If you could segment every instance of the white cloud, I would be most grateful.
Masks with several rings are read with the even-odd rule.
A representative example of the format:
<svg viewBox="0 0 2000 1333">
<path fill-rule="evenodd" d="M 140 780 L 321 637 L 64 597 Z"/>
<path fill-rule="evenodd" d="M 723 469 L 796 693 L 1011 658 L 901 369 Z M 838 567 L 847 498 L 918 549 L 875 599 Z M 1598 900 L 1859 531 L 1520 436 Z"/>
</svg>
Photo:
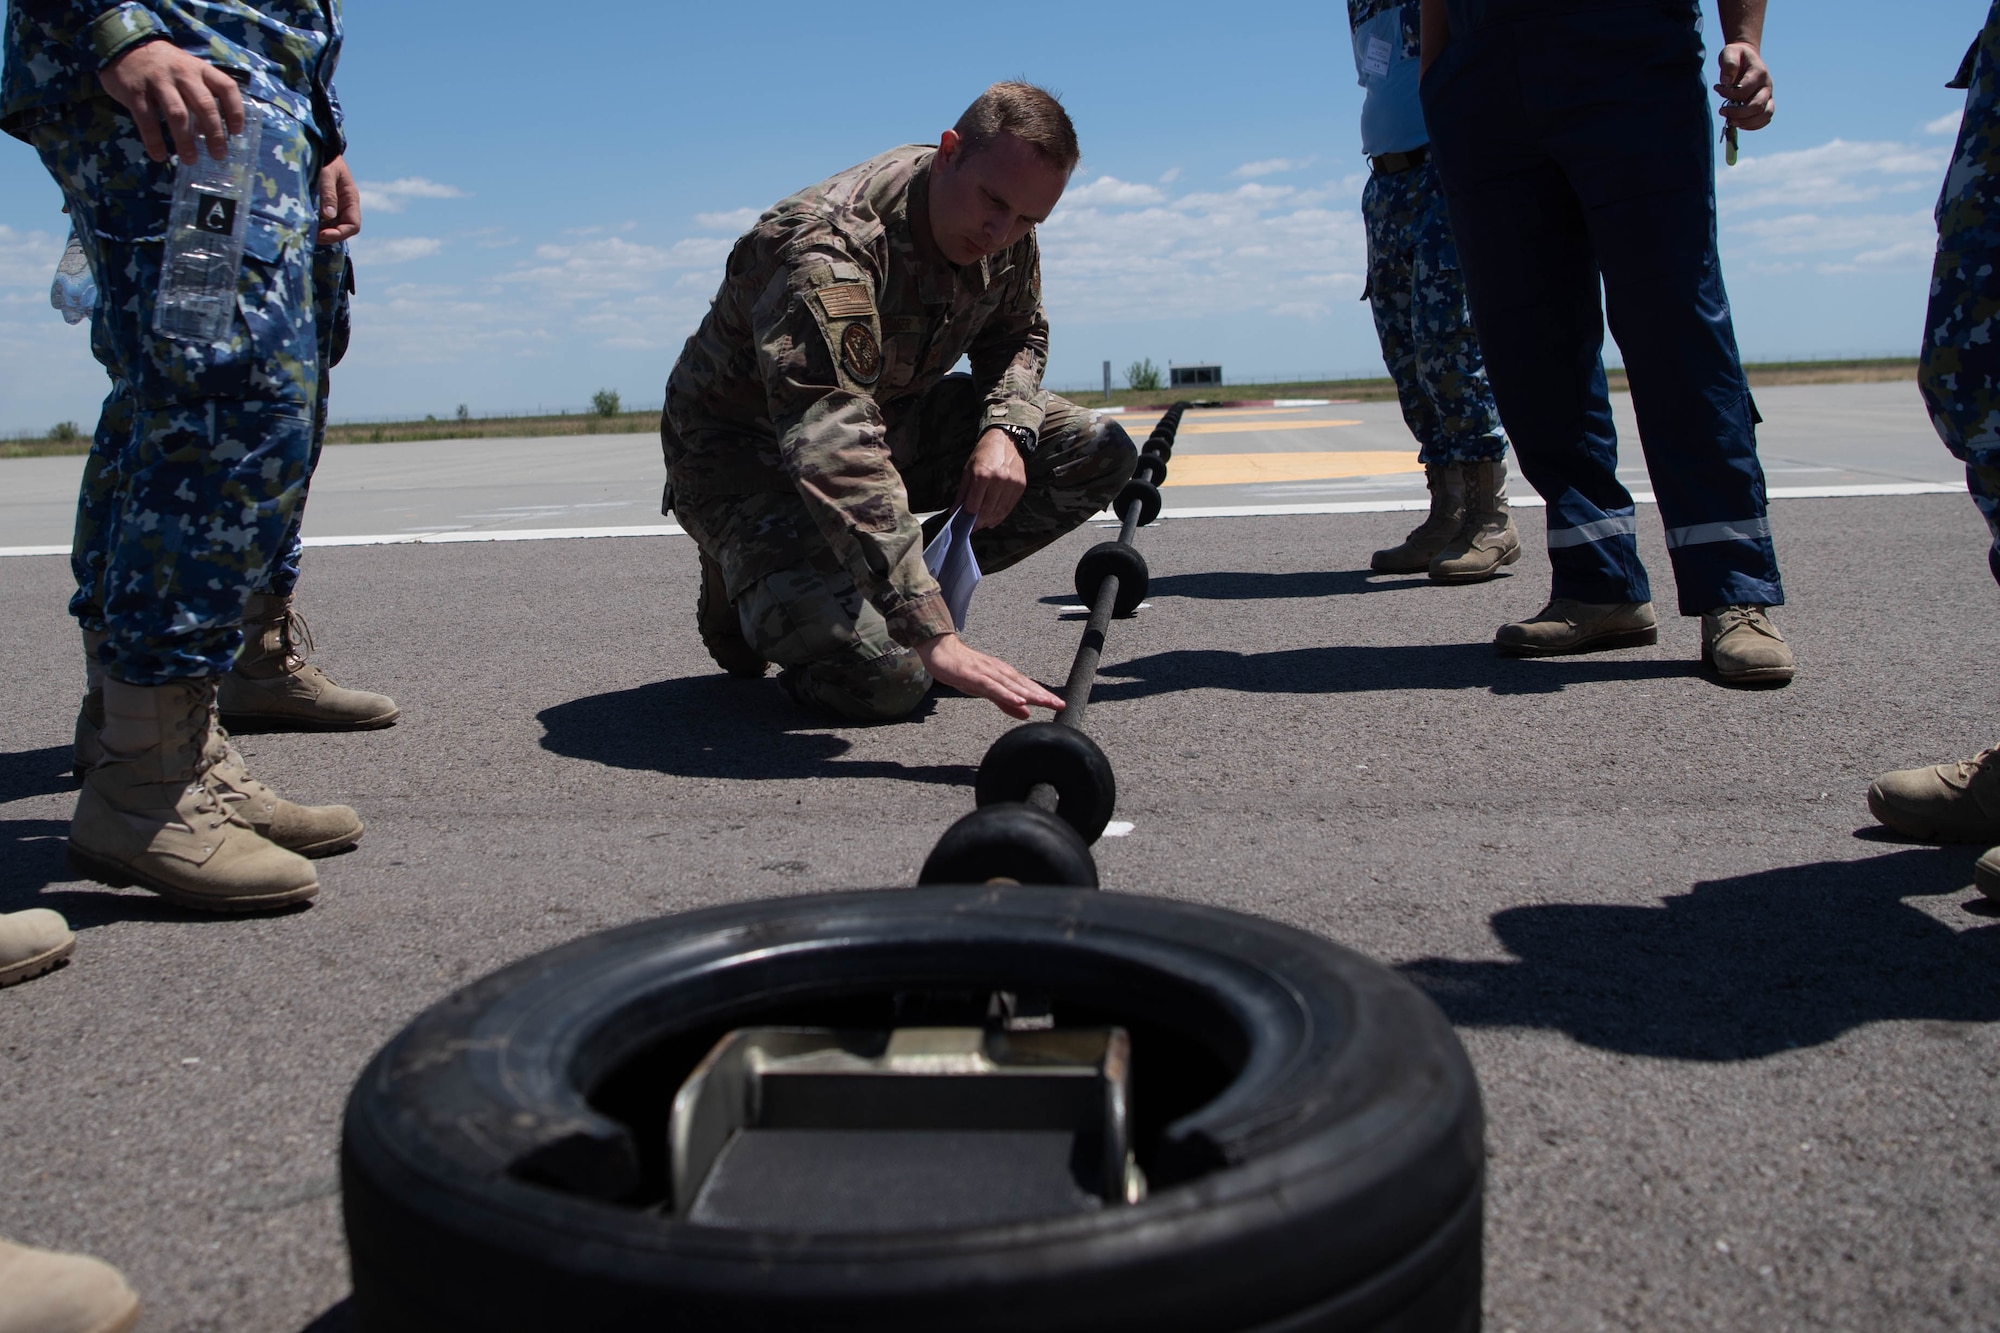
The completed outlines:
<svg viewBox="0 0 2000 1333">
<path fill-rule="evenodd" d="M 762 214 L 761 209 L 746 207 L 727 211 L 696 213 L 695 223 L 704 230 L 732 232 L 739 235 L 750 228 Z"/>
<path fill-rule="evenodd" d="M 67 235 L 38 231 L 22 231 L 0 224 L 0 291 L 39 292 L 45 303 L 56 265 L 62 259 Z"/>
<path fill-rule="evenodd" d="M 1724 248 L 1748 272 L 1779 274 L 1808 270 L 1823 274 L 1921 269 L 1927 266 L 1937 243 L 1930 209 L 1910 206 L 1933 197 L 1947 169 L 1949 147 L 1938 143 L 1854 142 L 1836 139 L 1812 148 L 1744 158 L 1736 168 L 1720 168 L 1717 176 Z"/>
<path fill-rule="evenodd" d="M 1837 139 L 1810 149 L 1743 157 L 1735 168 L 1723 168 L 1718 174 L 1718 192 L 1724 212 L 1779 206 L 1795 208 L 1862 202 L 1943 180 L 1949 152 L 1942 146 L 1925 146 L 1888 142 L 1853 142 Z"/>
<path fill-rule="evenodd" d="M 1165 185 L 1177 181 L 1182 174 L 1182 167 L 1176 166 L 1169 169 L 1158 178 L 1160 184 Z"/>
<path fill-rule="evenodd" d="M 357 263 L 369 265 L 392 265 L 437 255 L 443 248 L 443 241 L 436 238 L 414 237 L 375 239 L 364 234 L 351 243 Z"/>
<path fill-rule="evenodd" d="M 1165 192 L 1154 186 L 1123 181 L 1105 174 L 1084 185 L 1068 190 L 1063 197 L 1060 207 L 1124 206 L 1162 203 L 1166 197 Z"/>
<path fill-rule="evenodd" d="M 1963 110 L 1956 110 L 1927 123 L 1922 127 L 1925 133 L 1933 135 L 1949 135 L 1956 136 L 1960 128 L 1963 115 Z"/>
<path fill-rule="evenodd" d="M 420 177 L 406 177 L 388 182 L 358 182 L 364 211 L 376 211 L 394 214 L 402 212 L 409 201 L 417 199 L 434 200 L 467 198 L 469 194 L 457 187 Z"/>
<path fill-rule="evenodd" d="M 1055 323 L 1205 317 L 1246 312 L 1317 319 L 1359 294 L 1366 246 L 1360 221 L 1342 184 L 1307 189 L 1248 183 L 1227 191 L 1200 191 L 1169 198 L 1158 190 L 1105 177 L 1091 184 L 1100 194 L 1075 193 L 1040 230 L 1047 303 Z"/>
<path fill-rule="evenodd" d="M 1734 223 L 1730 229 L 1731 239 L 1746 238 L 1745 252 L 1754 256 L 1816 256 L 1815 271 L 1830 273 L 1926 265 L 1935 249 L 1936 233 L 1929 209 L 1909 213 L 1832 216 L 1814 213 L 1801 213 Z"/>
<path fill-rule="evenodd" d="M 1307 164 L 1284 158 L 1275 158 L 1246 163 L 1236 168 L 1229 174 L 1238 178 L 1252 179 L 1267 175 L 1291 171 Z"/>
</svg>

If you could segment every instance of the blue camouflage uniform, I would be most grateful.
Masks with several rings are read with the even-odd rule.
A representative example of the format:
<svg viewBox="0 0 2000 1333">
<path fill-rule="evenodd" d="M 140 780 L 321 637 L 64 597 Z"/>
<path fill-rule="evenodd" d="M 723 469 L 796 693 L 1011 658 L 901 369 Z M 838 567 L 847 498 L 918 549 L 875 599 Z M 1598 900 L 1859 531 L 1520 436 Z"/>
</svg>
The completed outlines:
<svg viewBox="0 0 2000 1333">
<path fill-rule="evenodd" d="M 1361 121 L 1363 150 L 1372 163 L 1362 202 L 1368 246 L 1367 292 L 1387 368 L 1394 380 L 1404 420 L 1421 445 L 1420 461 L 1426 465 L 1485 462 L 1503 458 L 1507 446 L 1471 320 L 1444 197 L 1427 150 L 1428 139 L 1417 90 L 1420 0 L 1347 0 L 1359 83 L 1367 90 Z"/>
<path fill-rule="evenodd" d="M 1652 483 L 1665 525 L 1683 614 L 1696 615 L 1730 604 L 1777 605 L 1784 601 L 1753 430 L 1758 416 L 1740 363 L 1717 253 L 1712 122 L 1696 0 L 1446 0 L 1451 40 L 1421 79 L 1422 101 L 1491 382 L 1522 472 L 1545 500 L 1554 596 L 1599 604 L 1650 601 L 1650 582 L 1637 554 L 1634 499 L 1616 478 L 1617 445 L 1601 353 L 1606 313 L 1624 358 Z"/>
<path fill-rule="evenodd" d="M 92 349 L 113 380 L 86 465 L 72 558 L 79 588 L 71 608 L 85 627 L 107 632 L 103 663 L 118 678 L 138 686 L 223 674 L 237 656 L 244 600 L 255 591 L 288 595 L 297 573 L 299 517 L 325 425 L 325 378 L 344 341 L 348 263 L 344 247 L 316 247 L 318 169 L 344 150 L 341 113 L 331 82 L 342 39 L 338 0 L 158 0 L 109 6 L 48 0 L 14 0 L 7 12 L 4 73 L 0 73 L 0 127 L 34 146 L 67 200 L 100 292 L 92 323 Z M 230 73 L 245 90 L 246 112 L 263 118 L 262 146 L 252 188 L 235 327 L 221 343 L 210 345 L 167 339 L 151 328 L 176 167 L 147 159 L 132 118 L 102 91 L 96 72 L 140 43 L 165 39 Z"/>
<path fill-rule="evenodd" d="M 1952 454 L 1966 463 L 1969 490 L 1994 536 L 1988 564 L 2000 580 L 2000 345 L 1996 345 L 1996 322 L 2000 316 L 2000 171 L 2000 0 L 1995 0 L 1982 31 L 1949 86 L 1969 91 L 1951 163 L 1935 212 L 1939 234 L 1921 356 L 1920 387 L 1937 433 Z"/>
</svg>

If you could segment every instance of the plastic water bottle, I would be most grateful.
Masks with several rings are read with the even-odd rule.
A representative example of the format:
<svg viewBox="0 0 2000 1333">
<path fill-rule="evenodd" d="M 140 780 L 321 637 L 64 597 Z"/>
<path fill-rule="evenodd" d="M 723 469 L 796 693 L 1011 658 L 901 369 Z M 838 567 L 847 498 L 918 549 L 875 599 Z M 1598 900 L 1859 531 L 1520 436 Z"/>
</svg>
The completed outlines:
<svg viewBox="0 0 2000 1333">
<path fill-rule="evenodd" d="M 229 138 L 226 156 L 212 159 L 198 143 L 195 163 L 178 163 L 154 325 L 161 336 L 186 341 L 216 344 L 228 336 L 232 328 L 248 217 L 253 173 L 261 141 L 262 122 L 257 105 L 246 99 L 244 131 Z"/>
<path fill-rule="evenodd" d="M 91 317 L 99 293 L 73 222 L 66 250 L 56 270 L 50 294 L 51 305 L 60 312 L 67 323 L 73 325 Z"/>
</svg>

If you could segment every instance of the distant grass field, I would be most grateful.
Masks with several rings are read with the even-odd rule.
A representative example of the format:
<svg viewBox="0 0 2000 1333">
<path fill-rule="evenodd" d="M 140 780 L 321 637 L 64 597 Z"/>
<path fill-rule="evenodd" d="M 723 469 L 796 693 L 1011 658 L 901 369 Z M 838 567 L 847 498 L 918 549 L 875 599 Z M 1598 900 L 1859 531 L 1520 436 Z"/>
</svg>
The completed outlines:
<svg viewBox="0 0 2000 1333">
<path fill-rule="evenodd" d="M 328 444 L 361 444 L 420 440 L 648 433 L 658 430 L 658 409 L 609 415 L 577 414 L 427 419 L 412 421 L 332 424 L 327 433 Z M 1096 391 L 1071 392 L 1068 396 L 1084 406 L 1160 407 L 1178 398 L 1229 401 L 1281 398 L 1328 398 L 1372 401 L 1393 399 L 1393 384 L 1387 377 L 1336 380 L 1224 385 L 1201 390 L 1115 390 L 1108 396 Z M 1915 379 L 1918 362 L 1913 358 L 1868 359 L 1753 363 L 1744 367 L 1752 386 L 1886 382 Z M 87 453 L 90 442 L 87 432 L 63 438 L 51 435 L 0 438 L 0 458 Z M 1608 372 L 1612 390 L 1627 387 L 1623 370 Z"/>
</svg>

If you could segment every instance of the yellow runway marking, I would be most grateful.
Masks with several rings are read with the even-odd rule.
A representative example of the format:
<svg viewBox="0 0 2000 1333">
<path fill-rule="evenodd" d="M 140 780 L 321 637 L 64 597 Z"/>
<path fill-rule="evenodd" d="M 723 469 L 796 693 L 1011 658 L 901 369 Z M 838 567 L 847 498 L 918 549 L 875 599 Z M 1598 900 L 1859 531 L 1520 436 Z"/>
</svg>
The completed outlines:
<svg viewBox="0 0 2000 1333">
<path fill-rule="evenodd" d="M 1308 481 L 1420 472 L 1422 468 L 1414 451 L 1343 451 L 1333 452 L 1236 453 L 1228 454 L 1178 454 L 1172 461 L 1165 487 L 1202 486 Z"/>
<path fill-rule="evenodd" d="M 1327 419 L 1312 421 L 1223 421 L 1183 422 L 1175 438 L 1198 435 L 1263 431 L 1288 431 L 1343 427 L 1363 424 L 1358 420 Z"/>
</svg>

